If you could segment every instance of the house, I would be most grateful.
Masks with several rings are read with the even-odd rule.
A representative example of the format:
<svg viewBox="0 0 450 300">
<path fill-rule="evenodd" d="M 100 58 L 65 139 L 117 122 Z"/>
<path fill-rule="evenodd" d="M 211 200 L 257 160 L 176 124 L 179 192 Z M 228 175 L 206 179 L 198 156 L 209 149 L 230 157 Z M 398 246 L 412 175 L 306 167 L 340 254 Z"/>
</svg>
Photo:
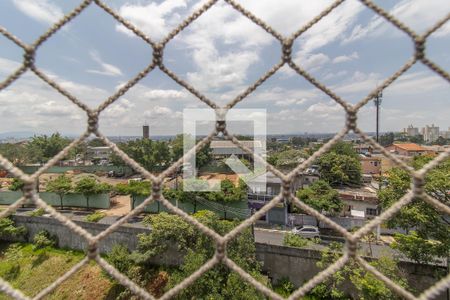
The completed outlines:
<svg viewBox="0 0 450 300">
<path fill-rule="evenodd" d="M 367 187 L 363 187 L 361 188 L 350 188 L 338 189 L 339 195 L 344 204 L 342 215 L 345 216 L 363 217 L 367 218 L 374 217 L 378 215 L 380 211 L 379 204 L 379 200 L 376 192 L 373 188 Z"/>
<path fill-rule="evenodd" d="M 249 184 L 248 197 L 248 207 L 253 211 L 257 211 L 281 192 L 282 180 L 271 172 L 267 172 L 252 179 Z M 282 201 L 267 212 L 260 220 L 273 224 L 287 224 L 287 205 Z M 294 193 L 301 187 L 301 176 L 297 176 L 293 181 L 290 188 L 291 192 Z"/>
<path fill-rule="evenodd" d="M 379 157 L 372 156 L 368 156 L 360 154 L 360 158 L 362 174 L 375 174 L 379 175 L 381 172 L 381 158 Z"/>
<path fill-rule="evenodd" d="M 429 150 L 417 144 L 413 143 L 395 143 L 391 145 L 386 147 L 385 149 L 390 152 L 397 155 L 407 156 L 412 157 L 412 156 L 421 155 L 429 152 Z"/>
<path fill-rule="evenodd" d="M 373 151 L 373 147 L 372 145 L 363 143 L 364 144 L 355 144 L 353 147 L 354 150 L 359 154 L 368 155 L 366 154 L 371 154 Z"/>
<path fill-rule="evenodd" d="M 216 159 L 221 159 L 231 157 L 229 156 L 234 155 L 240 158 L 244 158 L 250 161 L 253 161 L 253 156 L 243 150 L 231 141 L 227 140 L 212 140 L 210 146 L 212 156 Z M 263 150 L 263 146 L 261 141 L 257 140 L 253 141 L 240 141 L 241 144 L 246 147 L 253 151 L 253 153 L 262 155 Z"/>
</svg>

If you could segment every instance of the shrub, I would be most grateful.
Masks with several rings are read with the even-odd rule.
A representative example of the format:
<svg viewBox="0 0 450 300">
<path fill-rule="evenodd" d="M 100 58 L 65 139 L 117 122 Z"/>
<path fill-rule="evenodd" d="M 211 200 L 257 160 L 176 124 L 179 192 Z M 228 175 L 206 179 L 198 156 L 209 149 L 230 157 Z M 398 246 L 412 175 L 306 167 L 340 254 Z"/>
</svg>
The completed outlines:
<svg viewBox="0 0 450 300">
<path fill-rule="evenodd" d="M 20 272 L 20 265 L 19 265 L 16 263 L 7 263 L 7 265 L 4 272 L 4 277 L 7 281 L 11 281 L 15 279 L 19 276 Z"/>
<path fill-rule="evenodd" d="M 127 273 L 130 268 L 133 264 L 133 263 L 130 256 L 130 252 L 128 250 L 125 246 L 120 244 L 116 244 L 107 255 L 107 261 L 111 264 L 119 271 L 122 273 Z"/>
<path fill-rule="evenodd" d="M 283 245 L 291 247 L 301 248 L 307 246 L 309 243 L 310 242 L 306 239 L 293 233 L 287 233 L 284 238 Z"/>
<path fill-rule="evenodd" d="M 293 283 L 286 277 L 284 277 L 280 279 L 274 287 L 274 291 L 286 298 L 290 296 L 295 289 L 295 287 Z"/>
<path fill-rule="evenodd" d="M 39 209 L 34 210 L 29 213 L 29 216 L 36 217 L 37 217 L 41 216 L 45 214 L 45 210 L 42 208 L 37 208 Z"/>
<path fill-rule="evenodd" d="M 105 213 L 99 212 L 95 212 L 91 214 L 90 214 L 85 217 L 85 221 L 90 222 L 95 222 L 95 223 L 99 221 L 105 217 L 106 215 Z"/>
<path fill-rule="evenodd" d="M 23 237 L 26 235 L 27 231 L 25 227 L 23 226 L 16 226 L 13 220 L 9 218 L 0 218 L 0 239 L 7 239 L 12 238 Z"/>
<path fill-rule="evenodd" d="M 56 244 L 56 237 L 51 235 L 48 231 L 44 230 L 40 230 L 34 237 L 33 241 L 34 243 L 33 250 L 35 250 L 48 247 L 54 247 Z"/>
</svg>

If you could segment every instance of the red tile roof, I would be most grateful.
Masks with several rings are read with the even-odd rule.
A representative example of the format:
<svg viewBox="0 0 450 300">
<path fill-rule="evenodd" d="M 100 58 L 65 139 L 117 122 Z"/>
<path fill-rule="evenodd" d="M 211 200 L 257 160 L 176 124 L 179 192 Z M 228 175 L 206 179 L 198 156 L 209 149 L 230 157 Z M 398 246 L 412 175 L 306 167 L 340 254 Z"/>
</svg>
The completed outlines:
<svg viewBox="0 0 450 300">
<path fill-rule="evenodd" d="M 408 151 L 427 151 L 427 149 L 417 144 L 413 143 L 394 143 L 393 145 L 401 149 Z"/>
</svg>

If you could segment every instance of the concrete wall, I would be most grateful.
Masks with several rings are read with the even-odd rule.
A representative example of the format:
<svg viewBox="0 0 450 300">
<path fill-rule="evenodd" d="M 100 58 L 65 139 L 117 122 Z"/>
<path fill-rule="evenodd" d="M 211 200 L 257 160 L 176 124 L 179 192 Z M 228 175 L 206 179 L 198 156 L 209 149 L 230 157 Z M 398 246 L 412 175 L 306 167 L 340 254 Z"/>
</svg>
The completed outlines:
<svg viewBox="0 0 450 300">
<path fill-rule="evenodd" d="M 106 194 L 102 194 L 94 195 L 90 196 L 89 205 L 92 208 L 98 208 L 105 209 L 110 207 L 110 201 L 109 194 L 105 193 Z M 86 207 L 86 199 L 83 195 L 79 194 L 68 194 L 63 197 L 63 205 L 69 207 Z M 17 201 L 22 196 L 22 192 L 16 191 L 5 191 L 0 193 L 0 204 L 9 205 Z M 41 199 L 50 205 L 56 206 L 60 206 L 60 197 L 56 193 L 44 192 L 40 192 L 39 195 Z"/>
<path fill-rule="evenodd" d="M 318 273 L 321 269 L 317 267 L 316 263 L 320 260 L 321 255 L 320 251 L 314 250 L 302 249 L 273 245 L 256 243 L 256 253 L 258 260 L 262 262 L 262 270 L 268 274 L 274 283 L 283 278 L 288 278 L 297 287 L 302 285 Z M 400 262 L 399 267 L 405 271 L 409 286 L 414 288 L 418 292 L 423 291 L 428 288 L 439 280 L 436 274 L 438 270 L 444 273 L 446 268 L 434 266 L 419 265 L 407 262 Z M 350 282 L 344 282 L 342 289 L 351 294 L 355 293 L 354 288 Z M 445 293 L 434 299 L 445 299 Z"/>
<path fill-rule="evenodd" d="M 14 215 L 12 217 L 18 226 L 22 225 L 26 227 L 28 231 L 27 241 L 32 242 L 35 234 L 42 230 L 46 230 L 53 235 L 57 236 L 58 240 L 58 247 L 67 248 L 79 250 L 84 250 L 88 247 L 86 241 L 80 236 L 74 233 L 67 227 L 62 225 L 60 222 L 53 218 L 47 217 L 35 217 L 19 215 Z M 136 250 L 138 240 L 136 235 L 143 233 L 149 233 L 150 229 L 143 227 L 121 226 L 119 228 L 100 242 L 100 252 L 105 253 L 111 250 L 115 244 L 123 244 L 130 250 Z M 94 235 L 98 234 L 107 229 L 110 225 L 106 224 L 85 222 L 79 221 L 74 221 L 75 223 Z"/>
</svg>

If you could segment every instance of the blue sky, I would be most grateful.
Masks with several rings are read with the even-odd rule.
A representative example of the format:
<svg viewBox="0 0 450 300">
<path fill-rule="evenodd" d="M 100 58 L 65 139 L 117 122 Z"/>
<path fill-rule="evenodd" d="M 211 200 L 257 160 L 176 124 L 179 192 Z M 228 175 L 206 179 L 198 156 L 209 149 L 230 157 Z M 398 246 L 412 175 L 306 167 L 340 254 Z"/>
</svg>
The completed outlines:
<svg viewBox="0 0 450 300">
<path fill-rule="evenodd" d="M 348 0 L 295 41 L 293 57 L 297 63 L 349 102 L 356 103 L 406 62 L 413 52 L 413 44 L 405 35 L 356 1 Z M 279 61 L 280 45 L 276 40 L 222 1 L 215 5 L 167 45 L 164 56 L 166 66 L 221 106 L 227 103 Z M 94 4 L 56 34 L 38 50 L 36 64 L 62 86 L 92 107 L 98 105 L 152 60 L 152 49 Z M 241 108 L 266 108 L 268 112 L 268 133 L 337 132 L 344 124 L 343 110 L 332 100 L 288 68 L 283 68 L 236 107 Z M 108 135 L 140 135 L 142 123 L 149 123 L 152 135 L 180 133 L 182 129 L 182 112 L 184 108 L 205 108 L 207 107 L 160 71 L 156 69 L 124 95 L 101 115 L 100 130 Z M 46 133 L 57 131 L 68 134 L 79 134 L 85 127 L 86 118 L 83 112 L 29 72 L 20 79 L 0 93 L 0 132 L 27 131 Z M 450 126 L 450 85 L 419 63 L 385 90 L 382 108 L 381 131 L 400 130 L 411 123 L 419 127 L 433 123 L 445 130 Z M 63 15 L 78 5 L 81 1 L 33 0 L 0 0 L 0 25 L 27 43 L 31 43 Z M 203 2 L 188 0 L 147 1 L 124 1 L 107 1 L 108 5 L 154 40 L 161 39 Z M 323 10 L 332 1 L 246 0 L 241 4 L 286 36 L 299 28 Z M 418 32 L 422 32 L 450 12 L 450 2 L 446 0 L 411 0 L 395 1 L 388 0 L 376 2 Z M 448 72 L 450 65 L 450 21 L 430 37 L 427 46 L 427 56 Z M 0 35 L 0 81 L 18 66 L 22 58 L 22 50 Z M 363 130 L 374 131 L 374 106 L 370 103 L 360 111 L 359 125 Z"/>
</svg>

